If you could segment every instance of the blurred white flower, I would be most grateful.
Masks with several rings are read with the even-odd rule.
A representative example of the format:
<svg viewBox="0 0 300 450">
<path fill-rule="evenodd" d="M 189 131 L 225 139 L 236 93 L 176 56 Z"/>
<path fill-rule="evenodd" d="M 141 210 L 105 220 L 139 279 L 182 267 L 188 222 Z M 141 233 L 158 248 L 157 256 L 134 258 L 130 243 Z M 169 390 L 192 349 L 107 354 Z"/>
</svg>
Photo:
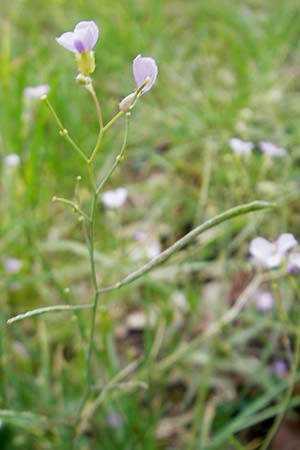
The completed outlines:
<svg viewBox="0 0 300 450">
<path fill-rule="evenodd" d="M 17 154 L 11 153 L 13 154 L 9 154 L 4 157 L 4 163 L 6 166 L 11 168 L 16 167 L 20 164 L 20 158 Z"/>
<path fill-rule="evenodd" d="M 290 233 L 284 233 L 279 236 L 277 240 L 273 242 L 271 242 L 266 239 L 262 237 L 258 237 L 254 239 L 250 242 L 249 251 L 253 259 L 253 262 L 264 267 L 271 268 L 279 267 L 284 259 L 287 255 L 290 250 L 298 244 L 298 243 L 294 236 Z"/>
<path fill-rule="evenodd" d="M 239 154 L 250 154 L 252 151 L 254 147 L 254 144 L 251 142 L 241 140 L 238 138 L 231 138 L 228 143 L 229 143 L 230 148 L 232 149 L 234 153 Z"/>
<path fill-rule="evenodd" d="M 139 230 L 135 232 L 133 236 L 136 241 L 140 242 L 144 242 L 146 241 L 148 236 L 146 232 L 145 231 L 141 231 Z"/>
<path fill-rule="evenodd" d="M 6 258 L 4 261 L 4 267 L 6 272 L 10 274 L 16 273 L 20 271 L 22 266 L 22 262 L 20 259 L 14 258 Z"/>
<path fill-rule="evenodd" d="M 138 260 L 147 258 L 151 259 L 159 255 L 162 250 L 161 245 L 159 241 L 154 239 L 149 234 L 142 230 L 138 230 L 133 234 L 133 238 L 138 242 L 144 244 L 135 247 L 131 250 L 130 257 L 134 260 Z"/>
<path fill-rule="evenodd" d="M 259 147 L 263 153 L 269 156 L 274 157 L 280 157 L 282 158 L 287 156 L 287 152 L 285 148 L 275 146 L 273 143 L 266 141 L 262 141 L 259 143 Z"/>
<path fill-rule="evenodd" d="M 182 312 L 186 312 L 188 309 L 188 304 L 187 299 L 183 291 L 179 290 L 175 291 L 174 291 L 171 296 L 171 301 L 174 306 L 179 310 Z"/>
<path fill-rule="evenodd" d="M 161 251 L 161 245 L 159 241 L 152 241 L 154 242 L 149 242 L 149 243 L 145 248 L 145 252 L 148 258 L 151 259 L 159 255 Z"/>
<path fill-rule="evenodd" d="M 259 309 L 261 311 L 266 311 L 271 310 L 274 304 L 274 298 L 271 292 L 267 291 L 259 291 L 255 294 L 254 298 L 256 303 L 257 309 Z"/>
<path fill-rule="evenodd" d="M 126 188 L 121 187 L 114 190 L 108 190 L 102 193 L 101 200 L 104 206 L 109 209 L 115 209 L 121 207 L 126 201 L 128 196 L 128 192 Z"/>
<path fill-rule="evenodd" d="M 50 86 L 46 84 L 42 84 L 34 87 L 26 87 L 23 92 L 24 97 L 32 99 L 38 99 L 48 94 L 50 90 Z"/>
</svg>

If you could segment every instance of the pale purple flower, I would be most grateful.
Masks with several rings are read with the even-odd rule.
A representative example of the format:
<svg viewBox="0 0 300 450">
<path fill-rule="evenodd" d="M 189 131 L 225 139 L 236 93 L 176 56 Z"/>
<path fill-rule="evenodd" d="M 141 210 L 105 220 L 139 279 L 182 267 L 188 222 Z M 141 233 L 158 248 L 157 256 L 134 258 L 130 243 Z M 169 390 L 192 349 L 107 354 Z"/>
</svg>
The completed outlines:
<svg viewBox="0 0 300 450">
<path fill-rule="evenodd" d="M 75 53 L 79 53 L 90 52 L 94 47 L 98 39 L 99 33 L 99 29 L 94 21 L 80 21 L 75 27 L 73 32 L 66 32 L 59 36 L 56 40 L 61 46 L 70 51 Z"/>
<path fill-rule="evenodd" d="M 24 97 L 32 99 L 39 99 L 44 96 L 48 94 L 50 90 L 50 86 L 47 84 L 41 84 L 43 85 L 38 85 L 34 87 L 26 87 L 23 92 Z"/>
<path fill-rule="evenodd" d="M 149 91 L 152 87 L 156 80 L 158 72 L 156 61 L 151 57 L 143 57 L 139 55 L 133 60 L 133 73 L 137 89 L 145 82 L 147 78 L 151 79 L 141 91 L 140 95 L 141 95 Z"/>
<path fill-rule="evenodd" d="M 139 230 L 135 232 L 133 236 L 134 239 L 139 242 L 145 242 L 147 240 L 148 236 L 146 232 L 141 230 Z"/>
<path fill-rule="evenodd" d="M 274 298 L 271 292 L 267 291 L 258 291 L 254 296 L 257 308 L 258 309 L 261 311 L 266 311 L 271 310 L 274 304 Z"/>
<path fill-rule="evenodd" d="M 300 273 L 300 253 L 293 253 L 289 255 L 288 262 L 288 269 L 289 273 Z"/>
<path fill-rule="evenodd" d="M 157 77 L 158 71 L 157 65 L 155 60 L 151 57 L 143 57 L 139 55 L 134 59 L 132 68 L 136 86 L 138 92 L 134 92 L 123 98 L 119 104 L 119 108 L 121 112 L 126 112 L 133 108 L 139 97 L 147 92 L 151 89 L 155 82 Z M 146 82 L 147 82 L 143 88 L 140 87 Z"/>
<path fill-rule="evenodd" d="M 20 163 L 20 159 L 19 155 L 12 153 L 13 154 L 9 154 L 4 157 L 4 163 L 6 167 L 12 168 L 17 167 Z"/>
<path fill-rule="evenodd" d="M 281 359 L 279 359 L 275 361 L 273 365 L 273 369 L 275 373 L 278 378 L 283 378 L 287 375 L 288 371 L 288 369 L 287 365 L 285 361 Z"/>
<path fill-rule="evenodd" d="M 264 267 L 270 268 L 274 268 L 280 266 L 284 257 L 285 257 L 290 250 L 298 244 L 294 236 L 290 233 L 284 233 L 279 236 L 277 240 L 273 242 L 271 242 L 262 237 L 258 237 L 252 240 L 250 244 L 249 251 L 252 257 L 254 262 Z"/>
<path fill-rule="evenodd" d="M 248 141 L 244 141 L 238 138 L 231 138 L 228 143 L 233 152 L 240 155 L 245 154 L 243 155 L 249 154 L 251 153 L 254 147 L 254 145 L 253 143 Z"/>
<path fill-rule="evenodd" d="M 27 350 L 23 342 L 19 341 L 14 341 L 13 344 L 13 349 L 16 354 L 23 359 L 28 359 L 29 355 Z"/>
<path fill-rule="evenodd" d="M 108 415 L 107 420 L 107 424 L 109 428 L 113 429 L 117 429 L 121 427 L 124 421 L 122 417 L 122 416 L 117 413 L 113 412 L 110 412 Z"/>
<path fill-rule="evenodd" d="M 101 200 L 104 206 L 109 209 L 115 209 L 121 207 L 126 201 L 128 196 L 128 192 L 126 188 L 120 187 L 114 190 L 108 190 L 102 193 Z"/>
<path fill-rule="evenodd" d="M 287 150 L 281 147 L 278 147 L 272 143 L 267 141 L 261 141 L 259 144 L 259 146 L 262 152 L 267 155 L 273 157 L 278 157 L 282 158 L 287 156 Z"/>
<path fill-rule="evenodd" d="M 5 271 L 9 274 L 13 274 L 18 272 L 21 270 L 22 264 L 21 260 L 14 258 L 9 257 L 4 260 L 4 265 Z"/>
</svg>

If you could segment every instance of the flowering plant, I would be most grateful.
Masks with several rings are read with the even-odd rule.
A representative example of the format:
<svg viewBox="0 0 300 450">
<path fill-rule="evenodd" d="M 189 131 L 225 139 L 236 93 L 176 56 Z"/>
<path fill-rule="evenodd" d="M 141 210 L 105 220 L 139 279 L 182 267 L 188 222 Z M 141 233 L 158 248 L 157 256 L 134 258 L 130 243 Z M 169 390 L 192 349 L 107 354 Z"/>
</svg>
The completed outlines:
<svg viewBox="0 0 300 450">
<path fill-rule="evenodd" d="M 141 277 L 152 269 L 165 261 L 175 253 L 186 246 L 200 234 L 221 223 L 241 215 L 271 207 L 271 203 L 256 201 L 235 207 L 220 214 L 197 226 L 164 251 L 160 251 L 160 245 L 156 246 L 150 254 L 151 260 L 113 285 L 100 287 L 95 261 L 95 231 L 97 211 L 97 206 L 100 200 L 107 208 L 114 209 L 120 207 L 127 200 L 127 192 L 125 188 L 120 188 L 114 191 L 109 190 L 101 193 L 107 182 L 124 158 L 128 140 L 130 120 L 133 108 L 137 101 L 154 87 L 158 74 L 158 68 L 154 58 L 139 55 L 134 58 L 132 68 L 135 85 L 135 90 L 119 102 L 119 109 L 113 117 L 106 122 L 103 118 L 101 105 L 95 90 L 91 76 L 96 69 L 95 56 L 93 50 L 99 38 L 99 29 L 94 21 L 82 21 L 77 24 L 72 32 L 65 32 L 56 39 L 57 43 L 67 50 L 75 54 L 79 73 L 76 78 L 78 85 L 82 86 L 91 95 L 96 111 L 99 128 L 94 147 L 88 153 L 73 139 L 56 112 L 48 97 L 48 86 L 29 92 L 32 97 L 40 96 L 42 91 L 42 97 L 58 127 L 60 136 L 76 151 L 82 161 L 89 179 L 89 211 L 82 207 L 79 194 L 72 199 L 54 196 L 53 201 L 71 208 L 83 225 L 84 235 L 86 239 L 90 265 L 91 283 L 93 291 L 92 302 L 79 305 L 56 305 L 27 312 L 10 319 L 9 323 L 36 315 L 58 311 L 64 311 L 91 310 L 91 314 L 86 356 L 86 383 L 80 404 L 74 420 L 77 434 L 81 434 L 98 404 L 96 400 L 90 405 L 89 400 L 94 396 L 93 383 L 92 359 L 94 352 L 95 344 L 94 339 L 96 327 L 96 318 L 100 296 L 108 292 L 115 291 Z M 124 133 L 121 147 L 111 166 L 102 178 L 98 179 L 95 168 L 95 164 L 105 136 L 114 124 L 123 118 L 124 122 Z M 81 177 L 76 177 L 76 192 L 80 191 Z M 86 337 L 82 335 L 84 342 Z"/>
</svg>

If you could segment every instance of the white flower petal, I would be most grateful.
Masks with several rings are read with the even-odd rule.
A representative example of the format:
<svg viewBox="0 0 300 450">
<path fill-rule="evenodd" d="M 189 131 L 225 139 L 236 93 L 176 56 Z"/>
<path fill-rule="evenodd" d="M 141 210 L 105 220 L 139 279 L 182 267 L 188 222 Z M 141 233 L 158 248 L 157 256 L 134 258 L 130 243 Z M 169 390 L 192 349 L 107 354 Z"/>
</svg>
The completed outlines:
<svg viewBox="0 0 300 450">
<path fill-rule="evenodd" d="M 279 254 L 284 255 L 290 250 L 298 244 L 298 243 L 293 234 L 289 233 L 282 233 L 278 238 L 275 243 L 277 251 Z"/>
<path fill-rule="evenodd" d="M 270 310 L 273 307 L 274 303 L 274 298 L 271 292 L 267 291 L 258 291 L 255 296 L 256 305 L 259 310 L 264 311 Z"/>
<path fill-rule="evenodd" d="M 280 147 L 278 147 L 271 142 L 265 141 L 261 141 L 259 144 L 259 146 L 262 152 L 267 155 L 273 157 L 285 157 L 287 156 L 287 152 L 284 148 Z"/>
<path fill-rule="evenodd" d="M 13 153 L 13 154 L 6 155 L 4 158 L 4 163 L 6 166 L 11 168 L 16 167 L 20 164 L 20 159 L 19 155 Z"/>
<path fill-rule="evenodd" d="M 91 51 L 95 45 L 98 39 L 99 35 L 99 31 L 98 27 L 94 21 L 80 21 L 76 26 L 73 33 L 74 35 L 74 41 L 76 40 L 81 41 L 84 47 L 84 51 Z"/>
<path fill-rule="evenodd" d="M 252 151 L 254 147 L 254 145 L 252 142 L 244 141 L 238 138 L 231 138 L 228 143 L 229 143 L 230 148 L 232 149 L 234 153 L 239 154 L 250 154 Z"/>
<path fill-rule="evenodd" d="M 299 272 L 300 272 L 300 253 L 293 253 L 289 255 L 288 262 L 288 270 L 290 273 Z"/>
<path fill-rule="evenodd" d="M 114 190 L 108 190 L 102 193 L 101 200 L 105 207 L 109 209 L 113 209 L 121 207 L 126 201 L 128 196 L 128 192 L 126 188 L 121 187 Z"/>
<path fill-rule="evenodd" d="M 254 259 L 254 261 L 264 266 L 269 267 L 270 261 L 274 254 L 276 249 L 275 245 L 269 241 L 264 238 L 260 237 L 257 237 L 251 241 L 249 248 L 249 251 L 251 255 Z"/>
<path fill-rule="evenodd" d="M 265 266 L 271 269 L 271 268 L 275 268 L 280 266 L 282 262 L 283 257 L 284 256 L 278 253 L 274 253 L 276 254 L 271 255 L 265 259 Z"/>
<path fill-rule="evenodd" d="M 26 87 L 23 92 L 23 95 L 28 98 L 33 98 L 33 99 L 37 98 L 41 98 L 43 96 L 48 94 L 50 90 L 50 86 L 47 84 L 44 84 L 33 87 Z"/>
<path fill-rule="evenodd" d="M 11 257 L 4 259 L 4 267 L 6 272 L 11 274 L 16 273 L 20 271 L 22 266 L 22 261 L 16 258 L 9 258 Z"/>
<path fill-rule="evenodd" d="M 74 33 L 72 32 L 65 32 L 60 36 L 56 38 L 57 43 L 66 49 L 72 52 L 76 53 L 76 50 L 74 46 Z"/>
</svg>

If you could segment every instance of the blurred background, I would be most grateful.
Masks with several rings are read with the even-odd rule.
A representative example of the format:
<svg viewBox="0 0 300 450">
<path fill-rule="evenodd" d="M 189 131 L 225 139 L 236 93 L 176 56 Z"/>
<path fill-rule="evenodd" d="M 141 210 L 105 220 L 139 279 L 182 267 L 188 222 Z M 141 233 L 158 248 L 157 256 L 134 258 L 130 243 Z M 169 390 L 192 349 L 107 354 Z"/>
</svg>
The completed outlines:
<svg viewBox="0 0 300 450">
<path fill-rule="evenodd" d="M 257 292 L 232 324 L 205 338 L 208 326 L 218 321 L 243 293 L 255 272 L 247 254 L 250 240 L 260 235 L 272 240 L 285 231 L 300 239 L 299 227 L 300 135 L 300 6 L 298 0 L 213 0 L 206 2 L 199 0 L 72 0 L 11 0 L 0 5 L 0 313 L 0 448 L 33 450 L 64 449 L 100 450 L 220 449 L 255 449 L 260 447 L 284 406 L 294 359 L 295 337 L 299 323 L 299 288 L 297 278 L 266 280 L 260 289 L 270 295 L 267 308 L 257 301 Z M 88 200 L 88 179 L 79 157 L 59 135 L 56 126 L 44 104 L 23 90 L 45 84 L 50 86 L 49 98 L 66 128 L 88 155 L 97 139 L 98 126 L 93 104 L 86 92 L 75 83 L 76 67 L 73 55 L 55 43 L 55 38 L 82 20 L 94 20 L 100 28 L 100 39 L 95 49 L 97 67 L 93 78 L 106 123 L 118 110 L 119 101 L 134 90 L 131 62 L 138 54 L 155 57 L 160 72 L 154 88 L 140 99 L 133 111 L 126 158 L 105 187 L 106 192 L 122 188 L 123 200 L 112 207 L 102 196 L 98 205 L 96 234 L 97 270 L 101 287 L 117 282 L 208 218 L 238 204 L 255 200 L 276 201 L 278 209 L 254 214 L 220 225 L 172 257 L 167 263 L 122 290 L 102 296 L 96 327 L 96 347 L 93 364 L 96 376 L 95 397 L 100 403 L 74 443 L 74 416 L 84 391 L 85 365 L 82 349 L 89 332 L 90 312 L 60 313 L 36 317 L 7 326 L 7 318 L 33 308 L 62 304 L 83 304 L 91 302 L 89 262 L 81 225 L 71 210 L 51 201 L 53 195 L 73 198 L 77 176 L 83 177 L 78 187 L 83 206 Z M 295 386 L 289 406 L 270 448 L 290 450 L 299 448 L 299 384 Z M 122 123 L 117 123 L 106 136 L 96 162 L 96 173 L 100 178 L 112 163 L 122 143 Z M 252 142 L 250 155 L 235 146 Z M 268 142 L 267 151 L 260 143 Z"/>
</svg>

